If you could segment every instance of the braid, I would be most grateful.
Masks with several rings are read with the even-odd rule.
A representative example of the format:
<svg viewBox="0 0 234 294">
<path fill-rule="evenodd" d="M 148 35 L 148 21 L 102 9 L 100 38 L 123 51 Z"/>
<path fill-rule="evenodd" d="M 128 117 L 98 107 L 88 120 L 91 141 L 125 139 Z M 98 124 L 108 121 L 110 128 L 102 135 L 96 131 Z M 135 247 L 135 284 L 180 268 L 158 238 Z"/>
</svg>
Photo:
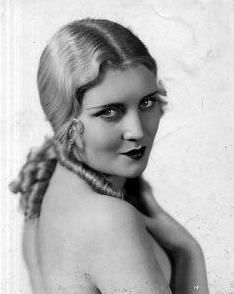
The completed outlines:
<svg viewBox="0 0 234 294">
<path fill-rule="evenodd" d="M 114 197 L 123 199 L 124 197 L 123 192 L 119 191 L 115 191 L 109 182 L 107 181 L 103 175 L 97 172 L 89 167 L 83 163 L 78 161 L 73 158 L 73 159 L 69 158 L 72 157 L 68 155 L 62 145 L 53 140 L 51 141 L 52 143 L 58 160 L 60 164 L 77 175 L 82 179 L 90 186 L 91 186 L 94 191 L 100 194 L 101 194 Z M 73 162 L 76 161 L 75 163 Z"/>
<path fill-rule="evenodd" d="M 49 182 L 55 168 L 57 162 L 54 150 L 50 140 L 47 138 L 42 147 L 36 150 L 33 150 L 28 154 L 26 162 L 22 168 L 17 179 L 10 184 L 10 190 L 14 193 L 21 193 L 20 204 L 26 219 L 31 218 L 38 217 L 40 213 L 41 204 L 46 190 L 48 186 Z"/>
<path fill-rule="evenodd" d="M 20 206 L 24 213 L 25 218 L 27 219 L 39 217 L 43 198 L 49 184 L 50 179 L 55 169 L 57 162 L 81 178 L 97 193 L 123 199 L 124 197 L 123 192 L 114 190 L 109 182 L 103 176 L 86 165 L 80 162 L 72 160 L 70 159 L 68 154 L 64 150 L 63 145 L 52 139 L 46 139 L 42 147 L 36 150 L 29 152 L 26 162 L 22 168 L 17 179 L 9 184 L 10 190 L 14 193 L 21 193 Z"/>
</svg>

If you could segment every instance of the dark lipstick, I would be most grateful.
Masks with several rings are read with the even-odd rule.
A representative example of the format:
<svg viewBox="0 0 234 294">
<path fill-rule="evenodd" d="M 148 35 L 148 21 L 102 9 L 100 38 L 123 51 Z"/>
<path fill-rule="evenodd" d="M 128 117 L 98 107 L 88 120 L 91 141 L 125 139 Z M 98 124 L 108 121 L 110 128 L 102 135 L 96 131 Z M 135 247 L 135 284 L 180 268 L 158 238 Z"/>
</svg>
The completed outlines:
<svg viewBox="0 0 234 294">
<path fill-rule="evenodd" d="M 123 153 L 122 154 L 131 158 L 135 160 L 138 160 L 142 158 L 145 152 L 146 148 L 145 146 L 143 147 L 142 147 L 139 149 L 133 149 L 127 152 Z"/>
</svg>

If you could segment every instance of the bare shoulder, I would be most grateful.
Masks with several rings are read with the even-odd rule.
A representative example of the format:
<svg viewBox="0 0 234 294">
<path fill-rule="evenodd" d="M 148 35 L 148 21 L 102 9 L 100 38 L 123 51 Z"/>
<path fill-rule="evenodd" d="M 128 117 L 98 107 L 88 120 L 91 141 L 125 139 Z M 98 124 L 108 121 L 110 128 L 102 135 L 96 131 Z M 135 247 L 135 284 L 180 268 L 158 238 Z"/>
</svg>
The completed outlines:
<svg viewBox="0 0 234 294">
<path fill-rule="evenodd" d="M 52 200 L 46 202 L 39 221 L 40 233 L 45 234 L 46 242 L 48 241 L 57 243 L 59 238 L 61 239 L 66 239 L 69 246 L 75 246 L 80 253 L 85 248 L 86 252 L 93 249 L 90 247 L 93 242 L 97 243 L 100 236 L 107 238 L 111 236 L 112 230 L 122 232 L 135 226 L 135 228 L 144 227 L 144 225 L 139 212 L 128 202 L 115 198 L 98 194 L 92 191 L 89 192 L 85 191 L 86 193 L 77 195 L 77 193 L 66 195 L 54 195 Z"/>
<path fill-rule="evenodd" d="M 68 230 L 76 237 L 78 242 L 91 250 L 90 244 L 96 244 L 100 241 L 102 242 L 111 238 L 113 233 L 117 236 L 117 234 L 130 234 L 132 230 L 138 230 L 141 228 L 142 232 L 145 228 L 143 220 L 140 214 L 136 209 L 136 208 L 127 202 L 116 198 L 105 196 L 96 195 L 95 197 L 92 195 L 85 195 L 86 200 L 82 202 L 77 209 L 71 209 L 68 215 L 65 216 L 66 220 L 63 224 L 66 231 Z"/>
<path fill-rule="evenodd" d="M 126 222 L 130 224 L 137 222 L 139 225 L 141 221 L 143 226 L 143 224 L 142 217 L 135 207 L 126 201 L 119 199 L 111 197 L 106 196 L 98 201 L 97 200 L 97 205 L 93 212 L 96 217 L 98 222 L 99 221 L 104 222 L 105 225 L 108 230 L 108 225 L 111 225 L 112 228 L 114 224 L 115 225 L 122 224 Z"/>
<path fill-rule="evenodd" d="M 77 238 L 78 244 L 90 242 L 92 238 L 98 237 L 103 230 L 112 230 L 114 225 L 116 228 L 124 223 L 135 223 L 140 221 L 140 215 L 134 206 L 127 202 L 113 197 L 100 195 L 91 190 L 84 181 L 74 176 L 72 173 L 67 175 L 67 171 L 60 168 L 55 175 L 49 190 L 44 198 L 42 208 L 40 220 L 40 228 L 46 230 L 50 235 L 54 232 L 64 238 L 65 236 L 70 240 L 68 236 L 72 236 L 72 238 Z M 64 179 L 67 179 L 66 185 L 64 185 Z"/>
</svg>

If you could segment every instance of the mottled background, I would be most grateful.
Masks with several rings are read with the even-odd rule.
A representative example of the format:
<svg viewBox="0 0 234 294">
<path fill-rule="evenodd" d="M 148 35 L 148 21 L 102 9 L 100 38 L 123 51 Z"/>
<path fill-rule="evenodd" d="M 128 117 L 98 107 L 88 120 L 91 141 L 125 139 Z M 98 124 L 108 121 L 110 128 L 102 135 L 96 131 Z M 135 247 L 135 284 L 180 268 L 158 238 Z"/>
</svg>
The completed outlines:
<svg viewBox="0 0 234 294">
<path fill-rule="evenodd" d="M 206 258 L 209 283 L 211 294 L 234 294 L 234 202 L 233 198 L 234 186 L 234 79 L 234 0 L 208 0 L 204 1 L 190 0 L 73 0 L 66 1 L 51 0 L 3 0 L 1 11 L 2 35 L 1 58 L 1 96 L 0 100 L 1 112 L 0 128 L 1 132 L 1 173 L 0 177 L 1 185 L 1 264 L 0 293 L 29 294 L 28 280 L 21 253 L 22 216 L 18 210 L 18 197 L 8 192 L 7 185 L 16 175 L 30 147 L 40 145 L 45 136 L 51 133 L 40 107 L 36 86 L 36 73 L 40 54 L 47 41 L 60 26 L 72 20 L 88 16 L 112 19 L 128 26 L 141 37 L 157 60 L 159 65 L 159 74 L 168 91 L 169 106 L 161 124 L 146 174 L 153 186 L 159 202 L 199 240 Z"/>
</svg>

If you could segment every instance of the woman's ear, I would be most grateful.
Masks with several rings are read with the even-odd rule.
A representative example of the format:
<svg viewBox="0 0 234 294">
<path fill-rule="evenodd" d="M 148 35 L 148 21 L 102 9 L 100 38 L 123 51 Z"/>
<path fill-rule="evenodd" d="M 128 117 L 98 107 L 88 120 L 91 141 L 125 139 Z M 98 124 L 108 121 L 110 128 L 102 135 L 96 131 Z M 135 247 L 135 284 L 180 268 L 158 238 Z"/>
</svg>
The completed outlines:
<svg viewBox="0 0 234 294">
<path fill-rule="evenodd" d="M 74 133 L 74 142 L 78 148 L 80 150 L 78 151 L 83 151 L 84 149 L 83 132 L 84 134 L 84 126 L 82 122 L 79 120 L 74 118 L 72 119 L 73 123 L 73 127 L 75 132 Z"/>
</svg>

